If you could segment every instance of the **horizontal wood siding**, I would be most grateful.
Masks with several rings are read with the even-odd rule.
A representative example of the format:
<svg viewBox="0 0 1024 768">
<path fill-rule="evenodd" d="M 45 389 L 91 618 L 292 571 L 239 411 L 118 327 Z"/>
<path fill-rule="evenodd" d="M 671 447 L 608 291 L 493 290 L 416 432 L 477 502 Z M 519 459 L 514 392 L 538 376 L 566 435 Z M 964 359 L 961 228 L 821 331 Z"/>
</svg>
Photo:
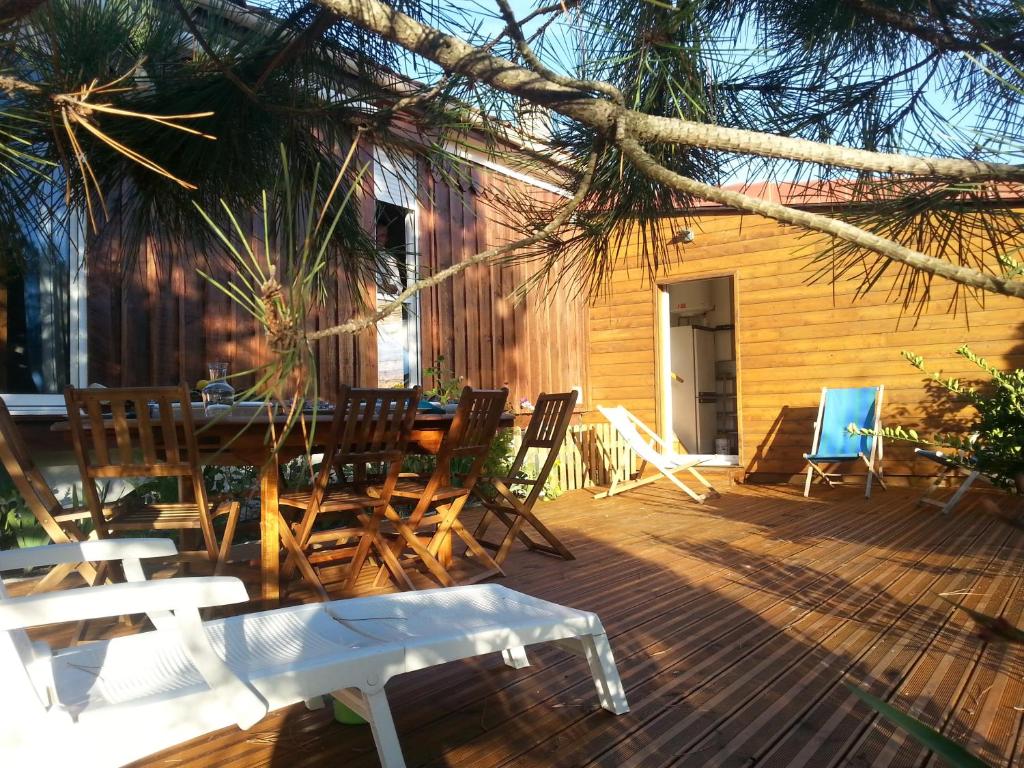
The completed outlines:
<svg viewBox="0 0 1024 768">
<path fill-rule="evenodd" d="M 755 216 L 714 214 L 689 223 L 696 236 L 691 244 L 677 246 L 671 263 L 658 274 L 659 282 L 735 275 L 741 433 L 741 461 L 748 473 L 783 478 L 803 470 L 802 453 L 809 450 L 821 388 L 885 384 L 884 422 L 932 432 L 963 430 L 964 413 L 899 356 L 904 348 L 925 356 L 929 369 L 976 381 L 979 372 L 953 353 L 963 342 L 998 366 L 1024 366 L 1024 306 L 1020 301 L 998 296 L 985 296 L 984 307 L 970 301 L 967 311 L 952 312 L 954 286 L 936 279 L 927 309 L 918 317 L 893 298 L 897 277 L 892 269 L 867 296 L 857 294 L 861 282 L 855 277 L 814 282 L 810 256 L 821 250 L 824 240 Z M 643 276 L 634 254 L 626 254 L 623 267 L 614 272 L 606 293 L 591 308 L 589 344 L 591 392 L 594 404 L 624 405 L 653 426 L 657 423 L 656 380 L 656 290 Z M 932 474 L 935 467 L 914 459 L 910 446 L 886 443 L 885 471 L 893 475 Z M 665 238 L 681 223 L 666 221 Z"/>
<path fill-rule="evenodd" d="M 196 272 L 199 267 L 221 282 L 232 279 L 232 265 L 218 255 L 176 254 L 156 240 L 147 242 L 131 270 L 123 270 L 124 257 L 109 233 L 103 256 L 91 260 L 88 282 L 89 380 L 110 386 L 194 382 L 206 376 L 205 364 L 211 360 L 228 360 L 233 371 L 249 370 L 266 363 L 266 344 L 255 322 Z M 512 403 L 580 385 L 588 393 L 586 345 L 588 309 L 565 288 L 532 294 L 517 305 L 508 297 L 514 288 L 534 272 L 531 265 L 476 266 L 420 295 L 421 364 L 425 370 L 441 355 L 469 385 L 480 387 L 509 386 Z M 522 185 L 494 172 L 477 170 L 453 188 L 421 161 L 419 169 L 419 233 L 421 274 L 427 276 L 489 248 L 517 238 L 501 201 L 506 199 L 507 185 Z M 359 334 L 324 339 L 316 344 L 322 395 L 330 400 L 341 383 L 369 386 L 377 383 L 377 333 L 372 329 Z M 336 271 L 327 303 L 309 321 L 314 329 L 341 323 L 358 313 L 345 278 Z M 371 228 L 374 212 L 372 174 L 366 174 L 360 202 L 363 224 Z M 257 253 L 265 248 L 254 220 L 250 236 Z M 365 300 L 372 306 L 375 292 L 365 287 Z M 531 189 L 531 193 L 546 196 L 550 193 Z"/>
</svg>

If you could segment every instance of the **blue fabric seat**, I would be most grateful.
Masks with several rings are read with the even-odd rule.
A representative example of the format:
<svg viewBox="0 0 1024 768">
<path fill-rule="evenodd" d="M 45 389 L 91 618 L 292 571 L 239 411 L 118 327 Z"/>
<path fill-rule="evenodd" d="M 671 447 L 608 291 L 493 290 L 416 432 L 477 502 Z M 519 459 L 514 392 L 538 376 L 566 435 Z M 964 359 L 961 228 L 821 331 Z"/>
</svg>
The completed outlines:
<svg viewBox="0 0 1024 768">
<path fill-rule="evenodd" d="M 885 486 L 881 468 L 882 446 L 881 436 L 852 434 L 849 428 L 852 424 L 859 429 L 876 430 L 880 428 L 880 416 L 883 387 L 835 388 L 823 388 L 811 451 L 802 455 L 808 463 L 804 496 L 809 495 L 811 482 L 816 473 L 828 485 L 834 485 L 831 475 L 819 465 L 863 460 L 867 466 L 866 497 L 870 497 L 872 480 L 877 479 L 884 490 Z"/>
</svg>

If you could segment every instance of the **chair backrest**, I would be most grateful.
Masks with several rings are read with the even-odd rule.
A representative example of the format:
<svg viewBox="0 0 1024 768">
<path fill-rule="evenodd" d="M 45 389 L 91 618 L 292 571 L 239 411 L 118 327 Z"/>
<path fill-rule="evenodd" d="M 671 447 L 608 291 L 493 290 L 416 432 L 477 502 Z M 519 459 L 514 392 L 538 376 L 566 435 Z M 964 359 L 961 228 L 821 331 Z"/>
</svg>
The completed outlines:
<svg viewBox="0 0 1024 768">
<path fill-rule="evenodd" d="M 62 511 L 62 506 L 53 493 L 49 485 L 35 464 L 4 401 L 0 397 L 0 460 L 25 503 L 43 529 L 53 542 L 62 543 L 79 540 L 68 535 L 64 528 L 53 517 Z"/>
<path fill-rule="evenodd" d="M 470 466 L 463 475 L 463 485 L 468 488 L 472 487 L 480 473 L 496 434 L 501 416 L 507 403 L 508 389 L 492 390 L 475 390 L 468 386 L 463 389 L 451 427 L 445 436 L 438 451 L 436 477 L 450 474 L 452 459 L 462 459 L 470 461 Z"/>
<path fill-rule="evenodd" d="M 100 479 L 174 477 L 190 479 L 196 503 L 207 524 L 208 501 L 201 471 L 188 389 L 182 384 L 176 387 L 98 388 L 82 389 L 66 387 L 65 397 L 74 448 L 83 481 L 83 491 L 99 535 L 103 535 L 102 506 L 94 482 Z M 203 530 L 209 548 L 213 528 L 204 524 Z M 104 406 L 109 406 L 109 415 L 104 414 Z"/>
<path fill-rule="evenodd" d="M 366 479 L 367 465 L 382 464 L 386 467 L 386 478 L 383 490 L 389 496 L 400 471 L 420 399 L 422 389 L 361 389 L 342 386 L 328 438 L 324 446 L 324 457 L 314 485 L 313 493 L 314 503 L 319 503 L 330 481 L 331 469 L 351 464 L 356 480 Z"/>
<path fill-rule="evenodd" d="M 872 387 L 823 389 L 816 434 L 817 438 L 811 453 L 834 458 L 855 458 L 862 453 L 868 456 L 876 439 L 869 435 L 862 436 L 849 434 L 848 427 L 851 423 L 861 429 L 875 429 L 878 425 L 882 386 Z"/>
<path fill-rule="evenodd" d="M 574 390 L 567 393 L 555 394 L 541 393 L 537 400 L 531 419 L 522 437 L 520 448 L 510 467 L 506 479 L 512 483 L 521 469 L 531 449 L 548 448 L 548 454 L 526 499 L 526 503 L 530 504 L 538 497 L 557 458 L 559 450 L 569 426 L 578 396 L 578 391 Z"/>
<path fill-rule="evenodd" d="M 665 468 L 675 456 L 667 456 L 655 448 L 651 440 L 644 438 L 636 425 L 642 423 L 622 406 L 611 407 L 597 406 L 600 412 L 628 443 L 630 447 L 640 458 L 656 467 Z"/>
</svg>

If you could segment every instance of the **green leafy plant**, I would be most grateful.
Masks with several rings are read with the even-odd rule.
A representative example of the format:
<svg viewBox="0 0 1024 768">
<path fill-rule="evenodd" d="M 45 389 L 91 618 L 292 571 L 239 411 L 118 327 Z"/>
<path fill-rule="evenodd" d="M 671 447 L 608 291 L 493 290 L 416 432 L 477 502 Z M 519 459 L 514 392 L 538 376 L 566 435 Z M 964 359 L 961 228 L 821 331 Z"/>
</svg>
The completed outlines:
<svg viewBox="0 0 1024 768">
<path fill-rule="evenodd" d="M 989 768 L 988 764 L 976 757 L 960 745 L 913 717 L 897 709 L 885 701 L 876 697 L 857 686 L 846 682 L 845 686 L 861 700 L 926 746 L 945 761 L 949 765 L 958 768 Z"/>
<path fill-rule="evenodd" d="M 431 378 L 433 385 L 430 389 L 425 390 L 424 395 L 431 400 L 436 400 L 440 405 L 445 405 L 456 400 L 461 393 L 463 386 L 463 377 L 456 375 L 453 369 L 445 365 L 445 358 L 442 354 L 435 359 L 433 364 L 425 369 L 425 374 Z"/>
<path fill-rule="evenodd" d="M 1001 370 L 973 352 L 965 343 L 956 352 L 990 377 L 988 385 L 980 388 L 972 386 L 957 378 L 944 377 L 940 372 L 930 372 L 929 377 L 957 401 L 974 408 L 977 414 L 962 434 L 939 433 L 926 440 L 915 430 L 901 426 L 885 427 L 878 431 L 851 427 L 851 432 L 863 435 L 877 434 L 888 439 L 952 449 L 950 460 L 969 470 L 978 470 L 998 486 L 1024 494 L 1024 369 Z M 904 350 L 903 357 L 917 369 L 927 372 L 924 357 Z"/>
</svg>

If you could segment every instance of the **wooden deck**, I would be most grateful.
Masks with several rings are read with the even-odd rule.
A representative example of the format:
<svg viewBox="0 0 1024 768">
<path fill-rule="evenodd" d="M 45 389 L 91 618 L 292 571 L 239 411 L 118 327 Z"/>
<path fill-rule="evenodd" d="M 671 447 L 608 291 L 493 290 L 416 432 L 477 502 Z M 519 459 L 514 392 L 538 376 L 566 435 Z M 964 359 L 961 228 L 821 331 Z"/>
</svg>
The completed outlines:
<svg viewBox="0 0 1024 768">
<path fill-rule="evenodd" d="M 952 734 L 993 765 L 1021 763 L 1024 656 L 1021 649 L 983 642 L 966 616 L 941 599 L 940 594 L 966 595 L 963 603 L 1024 626 L 1024 533 L 973 500 L 949 518 L 916 507 L 914 491 L 892 490 L 866 502 L 858 489 L 819 490 L 807 501 L 791 486 L 738 486 L 700 508 L 659 483 L 624 496 L 596 502 L 584 491 L 573 492 L 537 510 L 579 557 L 571 563 L 517 550 L 507 563 L 507 586 L 600 614 L 608 629 L 632 710 L 620 718 L 599 709 L 584 663 L 554 648 L 533 652 L 534 667 L 515 672 L 493 657 L 416 673 L 391 682 L 388 692 L 409 766 L 477 768 L 719 766 L 920 766 L 938 764 L 926 750 L 855 702 L 840 681 L 854 680 Z M 271 716 L 247 733 L 231 728 L 147 760 L 150 766 L 377 766 L 368 728 L 336 725 L 324 711 L 310 712 L 300 706 Z"/>
</svg>

